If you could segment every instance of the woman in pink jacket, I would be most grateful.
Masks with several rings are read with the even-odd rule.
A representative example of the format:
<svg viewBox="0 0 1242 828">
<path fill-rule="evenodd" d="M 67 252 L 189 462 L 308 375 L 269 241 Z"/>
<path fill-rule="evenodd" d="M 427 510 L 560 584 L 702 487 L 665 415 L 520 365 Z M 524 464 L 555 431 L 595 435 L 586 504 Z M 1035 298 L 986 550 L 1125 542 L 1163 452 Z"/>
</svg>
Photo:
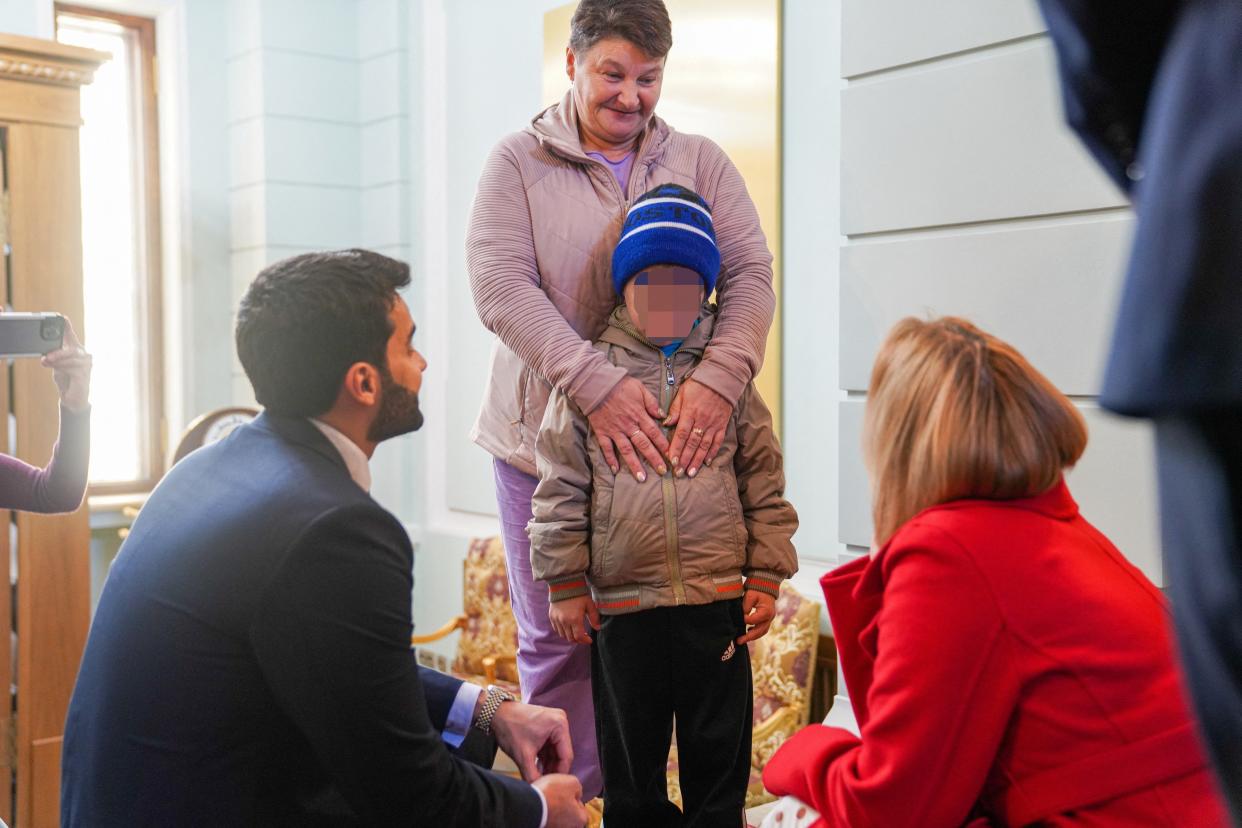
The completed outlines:
<svg viewBox="0 0 1242 828">
<path fill-rule="evenodd" d="M 1185 700 L 1172 649 L 1168 608 L 1159 590 L 1081 515 L 1062 477 L 1086 448 L 1086 426 L 1076 407 L 1011 347 L 956 318 L 928 322 L 908 318 L 897 325 L 882 348 L 872 373 L 864 429 L 864 453 L 872 486 L 875 552 L 826 575 L 822 581 L 861 738 L 837 728 L 812 724 L 779 748 L 763 772 L 767 789 L 798 798 L 820 812 L 815 827 L 940 828 L 975 825 L 1105 828 L 1223 828 L 1228 824 Z"/>
<path fill-rule="evenodd" d="M 546 588 L 531 578 L 527 529 L 535 484 L 534 442 L 552 387 L 562 389 L 585 414 L 610 466 L 645 482 L 644 464 L 662 474 L 671 468 L 692 477 L 714 456 L 738 398 L 759 369 L 775 305 L 770 253 L 740 174 L 721 149 L 705 137 L 678 133 L 655 115 L 666 56 L 672 44 L 671 25 L 662 0 L 582 0 L 573 17 L 565 67 L 572 86 L 561 101 L 536 116 L 527 128 L 503 138 L 492 151 L 482 174 L 467 234 L 467 261 L 475 303 L 483 324 L 497 335 L 486 395 L 471 437 L 494 456 L 497 496 L 519 636 L 518 667 L 525 701 L 565 709 L 569 716 L 577 774 L 589 799 L 600 791 L 590 687 L 589 651 L 557 637 L 548 622 Z M 717 290 L 720 313 L 718 328 L 701 364 L 665 412 L 643 385 L 612 364 L 593 346 L 616 303 L 610 275 L 611 254 L 631 200 L 658 184 L 678 184 L 701 194 L 711 207 L 723 264 Z M 662 425 L 677 427 L 670 440 Z"/>
</svg>

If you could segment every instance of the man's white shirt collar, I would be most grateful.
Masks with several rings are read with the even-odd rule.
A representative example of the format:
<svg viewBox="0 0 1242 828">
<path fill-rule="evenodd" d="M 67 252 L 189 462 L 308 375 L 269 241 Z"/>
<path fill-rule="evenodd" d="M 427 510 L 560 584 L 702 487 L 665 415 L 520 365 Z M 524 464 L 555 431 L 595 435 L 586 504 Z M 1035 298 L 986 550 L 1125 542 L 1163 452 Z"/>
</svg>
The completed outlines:
<svg viewBox="0 0 1242 828">
<path fill-rule="evenodd" d="M 365 491 L 369 493 L 372 481 L 368 459 L 364 451 L 348 437 L 333 427 L 317 419 L 311 418 L 310 422 L 330 441 L 340 454 L 345 463 L 350 476 L 357 485 Z"/>
</svg>

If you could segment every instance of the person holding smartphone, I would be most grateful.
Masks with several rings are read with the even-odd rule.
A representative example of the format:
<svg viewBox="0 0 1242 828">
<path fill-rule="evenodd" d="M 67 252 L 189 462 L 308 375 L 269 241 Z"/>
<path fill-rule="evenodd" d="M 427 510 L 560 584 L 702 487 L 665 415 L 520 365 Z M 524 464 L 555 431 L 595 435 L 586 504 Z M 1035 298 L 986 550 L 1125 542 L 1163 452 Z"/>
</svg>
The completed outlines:
<svg viewBox="0 0 1242 828">
<path fill-rule="evenodd" d="M 86 489 L 90 444 L 90 419 L 89 388 L 92 359 L 79 342 L 70 323 L 66 318 L 62 346 L 41 358 L 42 365 L 52 369 L 60 400 L 60 424 L 59 437 L 48 465 L 41 469 L 9 455 L 0 453 L 0 508 L 43 513 L 72 512 L 81 504 Z"/>
</svg>

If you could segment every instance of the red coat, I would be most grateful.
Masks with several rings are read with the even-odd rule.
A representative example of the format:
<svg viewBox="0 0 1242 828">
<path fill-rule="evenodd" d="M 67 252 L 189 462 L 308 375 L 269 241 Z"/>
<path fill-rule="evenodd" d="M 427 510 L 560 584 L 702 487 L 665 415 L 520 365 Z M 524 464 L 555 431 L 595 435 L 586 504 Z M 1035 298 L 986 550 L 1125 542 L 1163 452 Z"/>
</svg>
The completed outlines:
<svg viewBox="0 0 1242 828">
<path fill-rule="evenodd" d="M 796 796 L 821 812 L 819 826 L 951 828 L 983 816 L 1000 825 L 1088 826 L 1228 826 L 1184 699 L 1169 634 L 1170 618 L 1162 595 L 1100 532 L 1083 519 L 1063 482 L 1041 496 L 1009 501 L 962 500 L 927 509 L 903 526 L 877 554 L 836 569 L 822 579 L 846 681 L 863 739 L 841 729 L 812 724 L 787 741 L 767 765 L 762 779 L 770 792 Z"/>
</svg>

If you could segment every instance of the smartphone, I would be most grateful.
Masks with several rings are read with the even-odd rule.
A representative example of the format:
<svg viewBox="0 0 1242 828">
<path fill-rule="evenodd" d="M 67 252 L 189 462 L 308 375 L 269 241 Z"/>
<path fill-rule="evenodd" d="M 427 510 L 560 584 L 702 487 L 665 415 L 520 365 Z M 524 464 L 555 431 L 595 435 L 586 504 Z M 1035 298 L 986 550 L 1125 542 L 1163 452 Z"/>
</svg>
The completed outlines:
<svg viewBox="0 0 1242 828">
<path fill-rule="evenodd" d="M 62 347 L 65 327 L 65 318 L 59 314 L 46 312 L 40 313 L 0 312 L 0 357 L 18 357 L 41 356 Z"/>
</svg>

